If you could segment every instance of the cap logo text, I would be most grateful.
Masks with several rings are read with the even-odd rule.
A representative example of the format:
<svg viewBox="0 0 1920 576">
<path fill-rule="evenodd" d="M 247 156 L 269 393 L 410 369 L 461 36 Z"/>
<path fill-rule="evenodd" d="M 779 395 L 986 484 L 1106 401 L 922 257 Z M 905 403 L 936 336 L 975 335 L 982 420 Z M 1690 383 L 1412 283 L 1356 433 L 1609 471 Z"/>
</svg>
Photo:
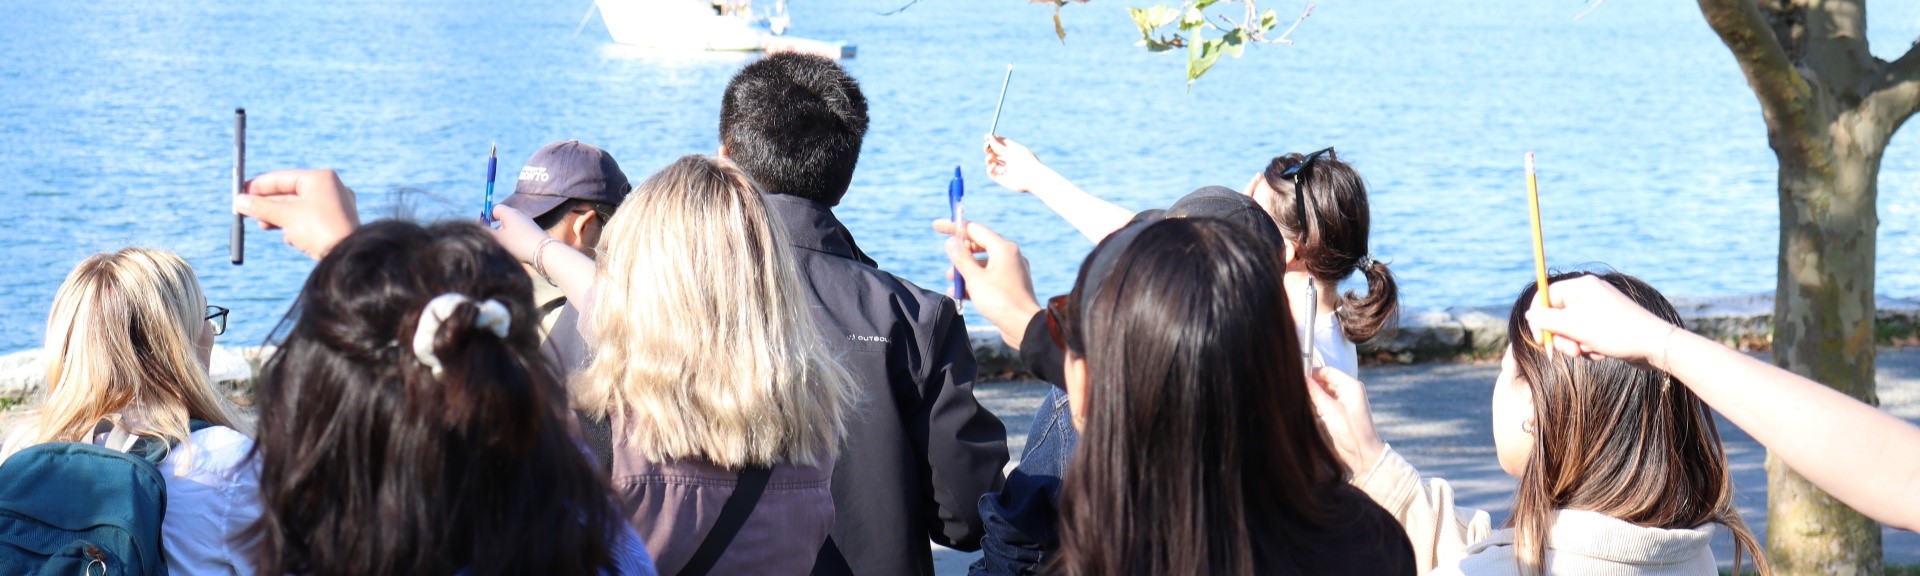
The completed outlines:
<svg viewBox="0 0 1920 576">
<path fill-rule="evenodd" d="M 524 166 L 517 180 L 524 181 L 546 182 L 551 178 L 544 167 L 532 166 Z"/>
</svg>

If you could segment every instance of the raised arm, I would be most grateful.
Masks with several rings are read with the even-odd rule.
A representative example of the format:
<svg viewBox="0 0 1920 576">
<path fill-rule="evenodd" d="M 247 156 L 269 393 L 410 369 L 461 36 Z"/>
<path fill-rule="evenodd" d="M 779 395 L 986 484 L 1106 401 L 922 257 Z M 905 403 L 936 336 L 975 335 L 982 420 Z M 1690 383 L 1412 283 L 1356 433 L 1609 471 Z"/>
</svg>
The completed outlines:
<svg viewBox="0 0 1920 576">
<path fill-rule="evenodd" d="M 537 271 L 543 270 L 583 317 L 590 316 L 595 268 L 593 260 L 564 243 L 554 240 L 529 217 L 518 210 L 499 203 L 494 209 L 494 218 L 499 224 L 493 231 L 494 237 L 520 262 L 534 266 Z"/>
<path fill-rule="evenodd" d="M 1535 308 L 1527 313 L 1533 327 L 1555 333 L 1555 346 L 1560 352 L 1619 358 L 1648 364 L 1674 375 L 1707 403 L 1749 434 L 1801 475 L 1849 506 L 1878 521 L 1910 532 L 1920 525 L 1920 443 L 1920 428 L 1811 380 L 1733 350 L 1684 329 L 1662 322 L 1595 277 L 1584 277 L 1553 283 L 1551 294 L 1556 308 Z"/>
<path fill-rule="evenodd" d="M 1082 234 L 1096 243 L 1127 224 L 1136 213 L 1086 192 L 1040 161 L 1029 149 L 1008 138 L 987 135 L 985 145 L 987 173 L 997 184 L 1014 191 L 1033 194 Z"/>
</svg>

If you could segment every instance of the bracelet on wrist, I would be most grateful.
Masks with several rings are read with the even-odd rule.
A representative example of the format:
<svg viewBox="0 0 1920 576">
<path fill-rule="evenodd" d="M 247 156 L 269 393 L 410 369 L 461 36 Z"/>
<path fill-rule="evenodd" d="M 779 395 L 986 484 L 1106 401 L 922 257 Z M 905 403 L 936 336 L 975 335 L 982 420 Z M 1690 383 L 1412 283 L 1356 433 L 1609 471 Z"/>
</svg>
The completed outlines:
<svg viewBox="0 0 1920 576">
<path fill-rule="evenodd" d="M 551 285 L 555 284 L 549 275 L 545 268 L 543 258 L 545 249 L 551 244 L 558 241 L 551 237 L 544 237 L 534 252 L 532 265 L 535 271 L 542 279 Z"/>
</svg>

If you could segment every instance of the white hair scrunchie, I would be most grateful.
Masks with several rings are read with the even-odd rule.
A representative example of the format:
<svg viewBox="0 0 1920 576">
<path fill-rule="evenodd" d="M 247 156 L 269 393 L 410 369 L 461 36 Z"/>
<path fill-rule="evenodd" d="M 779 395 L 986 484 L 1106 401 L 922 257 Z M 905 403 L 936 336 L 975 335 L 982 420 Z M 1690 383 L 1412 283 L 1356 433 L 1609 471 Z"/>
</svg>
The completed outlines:
<svg viewBox="0 0 1920 576">
<path fill-rule="evenodd" d="M 444 371 L 444 366 L 434 353 L 434 340 L 441 326 L 457 306 L 473 301 L 466 296 L 456 293 L 447 293 L 436 297 L 426 305 L 417 324 L 413 342 L 413 351 L 422 363 L 429 367 L 434 377 L 439 378 Z M 509 332 L 511 324 L 510 310 L 499 301 L 488 299 L 477 304 L 478 311 L 474 323 L 475 327 L 487 329 L 500 338 L 505 338 Z"/>
</svg>

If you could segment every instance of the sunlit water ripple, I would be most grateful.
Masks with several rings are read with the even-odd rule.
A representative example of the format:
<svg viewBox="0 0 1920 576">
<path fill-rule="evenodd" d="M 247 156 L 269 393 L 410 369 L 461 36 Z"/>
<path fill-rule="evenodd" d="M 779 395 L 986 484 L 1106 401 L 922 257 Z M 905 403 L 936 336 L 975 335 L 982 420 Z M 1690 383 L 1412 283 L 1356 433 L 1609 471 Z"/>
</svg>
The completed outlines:
<svg viewBox="0 0 1920 576">
<path fill-rule="evenodd" d="M 1156 207 L 1201 184 L 1241 185 L 1272 155 L 1333 145 L 1365 175 L 1373 192 L 1374 255 L 1392 263 L 1409 307 L 1502 304 L 1530 277 L 1521 170 L 1522 152 L 1539 152 L 1548 252 L 1558 268 L 1597 262 L 1639 275 L 1676 297 L 1752 294 L 1772 290 L 1777 242 L 1775 168 L 1755 101 L 1728 55 L 1690 3 L 1608 3 L 1578 22 L 1582 2 L 1453 2 L 1325 0 L 1293 36 L 1296 46 L 1257 46 L 1187 90 L 1181 58 L 1138 50 L 1120 1 L 1066 7 L 1067 42 L 1054 39 L 1046 8 L 1013 1 L 926 0 L 892 17 L 893 1 L 793 2 L 795 34 L 858 43 L 859 57 L 847 62 L 872 101 L 872 126 L 853 189 L 839 212 L 881 265 L 924 286 L 943 286 L 940 241 L 926 225 L 944 214 L 945 175 L 960 164 L 972 186 L 968 213 L 1024 243 L 1042 293 L 1064 291 L 1088 245 L 1034 199 L 997 189 L 982 174 L 978 149 L 1006 62 L 1017 66 L 1000 132 L 1025 141 L 1083 187 L 1133 208 Z M 543 142 L 572 137 L 606 146 L 637 179 L 683 154 L 713 152 L 719 95 L 746 55 L 661 55 L 612 46 L 598 22 L 571 36 L 589 1 L 533 1 L 499 5 L 440 0 L 333 2 L 160 0 L 149 2 L 6 2 L 0 24 L 0 219 L 7 273 L 0 281 L 0 352 L 37 346 L 52 294 L 73 265 L 90 253 L 136 244 L 172 248 L 196 265 L 210 300 L 235 310 L 227 345 L 258 344 L 286 308 L 312 264 L 269 233 L 252 233 L 245 267 L 225 262 L 231 108 L 249 108 L 250 169 L 333 166 L 361 193 L 364 214 L 391 214 L 397 202 L 426 217 L 470 216 L 479 203 L 487 145 L 498 141 L 506 174 Z M 1889 148 L 1880 177 L 1879 293 L 1920 296 L 1920 138 L 1911 127 Z M 1875 53 L 1889 59 L 1920 35 L 1920 4 L 1880 1 L 1872 3 Z"/>
</svg>

